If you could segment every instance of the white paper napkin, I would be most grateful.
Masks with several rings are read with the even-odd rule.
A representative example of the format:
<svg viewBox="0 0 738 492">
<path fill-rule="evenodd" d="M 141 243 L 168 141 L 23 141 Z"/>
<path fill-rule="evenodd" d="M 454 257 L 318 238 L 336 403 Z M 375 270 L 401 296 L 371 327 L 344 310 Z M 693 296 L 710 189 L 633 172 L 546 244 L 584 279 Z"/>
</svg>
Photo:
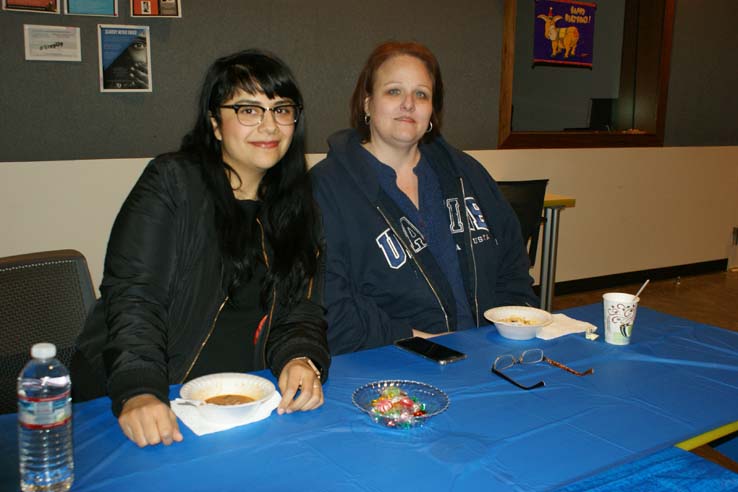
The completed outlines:
<svg viewBox="0 0 738 492">
<path fill-rule="evenodd" d="M 272 397 L 266 401 L 251 415 L 241 422 L 233 423 L 222 423 L 205 420 L 200 414 L 195 406 L 188 404 L 177 403 L 179 399 L 172 400 L 170 406 L 177 417 L 191 430 L 197 435 L 200 436 L 225 430 L 235 427 L 246 425 L 269 417 L 274 409 L 276 409 L 281 399 L 280 393 L 276 391 Z"/>
<path fill-rule="evenodd" d="M 565 314 L 552 314 L 553 321 L 548 325 L 541 328 L 536 338 L 547 340 L 574 333 L 585 333 L 588 339 L 595 339 L 598 335 L 595 334 L 597 327 L 587 322 L 576 320 L 565 315 Z"/>
</svg>

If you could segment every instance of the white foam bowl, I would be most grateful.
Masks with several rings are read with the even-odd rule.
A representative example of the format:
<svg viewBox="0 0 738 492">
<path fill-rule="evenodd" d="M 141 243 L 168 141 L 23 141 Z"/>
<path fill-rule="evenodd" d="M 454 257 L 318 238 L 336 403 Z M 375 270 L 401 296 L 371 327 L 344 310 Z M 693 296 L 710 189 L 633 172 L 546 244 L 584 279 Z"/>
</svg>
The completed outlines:
<svg viewBox="0 0 738 492">
<path fill-rule="evenodd" d="M 553 322 L 551 314 L 543 310 L 526 306 L 503 306 L 486 310 L 484 314 L 486 319 L 494 323 L 500 335 L 506 338 L 516 340 L 528 340 L 537 336 L 539 329 Z M 531 321 L 534 324 L 525 324 L 521 322 L 510 322 L 509 319 L 516 317 Z"/>
<path fill-rule="evenodd" d="M 210 421 L 221 423 L 238 423 L 249 419 L 256 410 L 273 396 L 276 390 L 274 384 L 265 378 L 249 374 L 235 373 L 217 373 L 200 377 L 186 383 L 180 388 L 180 395 L 183 399 L 202 403 L 197 405 L 197 409 L 203 418 Z M 252 402 L 234 405 L 221 405 L 204 403 L 205 399 L 225 394 L 243 395 L 253 398 Z"/>
</svg>

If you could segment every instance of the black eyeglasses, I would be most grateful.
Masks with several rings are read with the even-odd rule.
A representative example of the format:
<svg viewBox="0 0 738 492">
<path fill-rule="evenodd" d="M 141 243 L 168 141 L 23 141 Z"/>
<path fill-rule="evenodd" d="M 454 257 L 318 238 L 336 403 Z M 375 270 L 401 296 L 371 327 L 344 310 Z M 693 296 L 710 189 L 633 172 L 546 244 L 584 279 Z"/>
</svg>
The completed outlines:
<svg viewBox="0 0 738 492">
<path fill-rule="evenodd" d="M 544 361 L 553 366 L 564 370 L 572 374 L 579 376 L 585 376 L 594 373 L 594 369 L 590 368 L 583 372 L 576 371 L 561 363 L 546 357 L 541 349 L 531 349 L 524 351 L 518 358 L 511 354 L 505 354 L 496 358 L 492 367 L 491 372 L 520 388 L 525 390 L 529 390 L 545 386 L 545 381 L 540 381 L 532 386 L 525 386 L 517 382 L 502 372 L 503 370 L 508 369 L 516 364 L 534 364 Z"/>
<path fill-rule="evenodd" d="M 240 124 L 247 126 L 256 126 L 261 124 L 267 111 L 271 111 L 277 124 L 284 126 L 289 126 L 293 125 L 298 121 L 302 107 L 294 104 L 285 104 L 279 105 L 269 108 L 257 105 L 247 104 L 249 105 L 235 104 L 230 105 L 222 105 L 219 107 L 233 109 Z"/>
</svg>

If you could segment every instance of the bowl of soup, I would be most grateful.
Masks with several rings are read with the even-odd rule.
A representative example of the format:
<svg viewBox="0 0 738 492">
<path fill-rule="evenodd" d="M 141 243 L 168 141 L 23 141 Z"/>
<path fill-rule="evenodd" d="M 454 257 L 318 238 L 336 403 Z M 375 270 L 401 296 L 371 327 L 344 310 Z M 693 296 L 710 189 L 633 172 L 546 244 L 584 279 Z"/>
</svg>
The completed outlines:
<svg viewBox="0 0 738 492">
<path fill-rule="evenodd" d="M 547 311 L 527 306 L 502 306 L 485 311 L 484 315 L 486 319 L 494 323 L 500 335 L 506 338 L 516 340 L 526 340 L 535 338 L 541 328 L 551 323 L 553 318 Z"/>
<path fill-rule="evenodd" d="M 207 420 L 222 423 L 237 423 L 249 420 L 258 409 L 272 399 L 276 392 L 274 384 L 267 379 L 252 374 L 232 373 L 217 373 L 200 377 L 192 380 L 183 385 L 180 390 L 180 397 L 194 404 L 201 416 Z"/>
</svg>

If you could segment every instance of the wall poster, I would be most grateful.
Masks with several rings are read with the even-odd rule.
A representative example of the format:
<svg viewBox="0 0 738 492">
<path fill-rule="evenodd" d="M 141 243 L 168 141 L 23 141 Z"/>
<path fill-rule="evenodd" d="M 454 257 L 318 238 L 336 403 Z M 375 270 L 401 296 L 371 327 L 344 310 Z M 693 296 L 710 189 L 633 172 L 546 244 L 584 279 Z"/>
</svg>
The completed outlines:
<svg viewBox="0 0 738 492">
<path fill-rule="evenodd" d="M 152 92 L 150 41 L 149 26 L 111 25 L 98 25 L 99 82 L 101 92 Z"/>
<path fill-rule="evenodd" d="M 595 3 L 584 2 L 571 0 L 537 0 L 535 4 L 534 53 L 533 60 L 534 64 L 539 63 L 587 67 L 591 68 L 593 63 Z"/>
<path fill-rule="evenodd" d="M 25 60 L 54 61 L 72 61 L 77 62 L 81 61 L 80 28 L 75 27 L 34 25 L 24 25 L 24 34 L 25 56 Z"/>
<path fill-rule="evenodd" d="M 181 12 L 181 0 L 130 0 L 130 15 L 133 17 L 182 17 Z"/>
<path fill-rule="evenodd" d="M 65 14 L 74 15 L 110 16 L 114 17 L 118 17 L 118 7 L 117 0 L 65 0 Z"/>
<path fill-rule="evenodd" d="M 59 4 L 59 0 L 3 0 L 2 6 L 3 10 L 34 12 L 56 14 L 60 14 Z"/>
</svg>

